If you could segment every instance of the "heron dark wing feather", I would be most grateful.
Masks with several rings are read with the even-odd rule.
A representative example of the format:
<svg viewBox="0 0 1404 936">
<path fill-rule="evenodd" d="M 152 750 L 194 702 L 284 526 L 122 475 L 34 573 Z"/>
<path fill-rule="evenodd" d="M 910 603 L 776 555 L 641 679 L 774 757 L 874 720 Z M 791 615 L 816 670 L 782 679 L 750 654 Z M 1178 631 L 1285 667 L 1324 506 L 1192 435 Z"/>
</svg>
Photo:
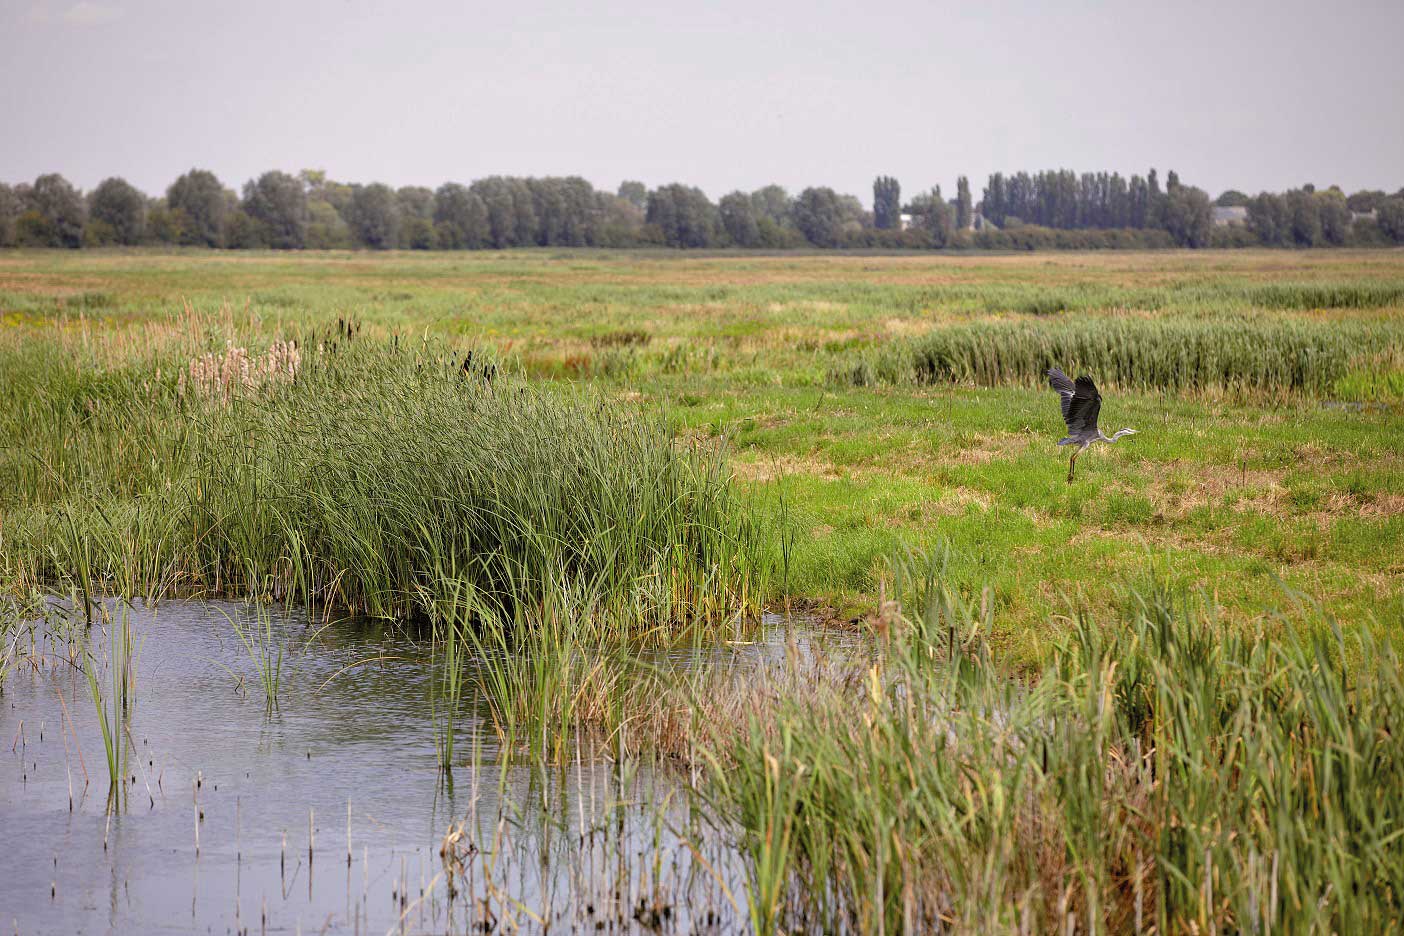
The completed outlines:
<svg viewBox="0 0 1404 936">
<path fill-rule="evenodd" d="M 1068 400 L 1068 405 L 1065 410 L 1065 420 L 1071 434 L 1096 432 L 1101 402 L 1101 397 L 1092 379 L 1085 376 L 1079 376 L 1076 381 L 1073 394 Z"/>
<path fill-rule="evenodd" d="M 1060 403 L 1063 416 L 1066 422 L 1068 417 L 1072 399 L 1075 391 L 1074 383 L 1059 369 L 1054 368 L 1047 371 L 1050 385 L 1060 396 Z"/>
<path fill-rule="evenodd" d="M 1075 385 L 1059 368 L 1053 368 L 1046 372 L 1051 388 L 1061 393 L 1071 394 L 1075 392 Z"/>
</svg>

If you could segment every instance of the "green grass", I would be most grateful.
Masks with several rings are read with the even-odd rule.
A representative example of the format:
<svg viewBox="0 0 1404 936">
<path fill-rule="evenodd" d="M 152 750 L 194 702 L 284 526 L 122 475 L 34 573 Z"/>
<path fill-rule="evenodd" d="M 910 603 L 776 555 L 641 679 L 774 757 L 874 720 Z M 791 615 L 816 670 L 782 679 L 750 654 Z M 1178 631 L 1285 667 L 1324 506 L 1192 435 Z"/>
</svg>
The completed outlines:
<svg viewBox="0 0 1404 936">
<path fill-rule="evenodd" d="M 38 584 L 61 585 L 77 574 L 85 594 L 122 584 L 122 593 L 249 594 L 399 617 L 425 613 L 423 587 L 441 573 L 467 581 L 502 614 L 577 582 L 604 595 L 597 612 L 630 632 L 753 609 L 765 585 L 769 550 L 750 511 L 727 486 L 722 450 L 713 445 L 678 446 L 665 421 L 591 392 L 547 392 L 490 368 L 491 379 L 433 343 L 345 341 L 309 343 L 295 380 L 273 380 L 225 395 L 151 361 L 122 365 L 145 374 L 138 402 L 94 394 L 86 362 L 50 358 L 50 369 L 29 377 L 33 391 L 8 425 L 20 448 L 6 464 L 10 517 L 5 533 L 9 562 Z"/>
<path fill-rule="evenodd" d="M 284 640 L 276 631 L 271 614 L 264 608 L 256 608 L 254 621 L 242 620 L 237 617 L 222 613 L 239 640 L 254 667 L 264 698 L 266 712 L 271 714 L 280 708 L 279 699 L 284 683 Z"/>
<path fill-rule="evenodd" d="M 0 257 L 0 568 L 6 590 L 249 595 L 430 620 L 434 671 L 430 693 L 440 765 L 451 772 L 465 692 L 485 698 L 503 760 L 551 771 L 571 762 L 587 732 L 627 768 L 642 753 L 711 774 L 697 808 L 739 835 L 754 930 L 994 930 L 1185 931 L 1385 929 L 1401 916 L 1399 787 L 1400 621 L 1404 621 L 1404 413 L 1398 393 L 1404 254 L 1387 251 L 1059 254 L 1055 256 L 698 255 L 530 251 L 508 254 L 7 253 Z M 874 642 L 862 655 L 747 674 L 698 667 L 685 676 L 637 663 L 639 642 L 715 641 L 718 626 L 762 607 L 811 607 L 855 622 Z M 1136 437 L 1088 453 L 1067 485 L 1057 400 L 1037 376 L 1049 364 L 1090 371 L 1104 387 L 1103 428 L 1136 427 Z M 248 361 L 254 376 L 227 395 L 208 369 Z M 872 380 L 833 380 L 860 359 L 884 362 Z M 291 338 L 300 341 L 296 374 L 282 376 Z"/>
<path fill-rule="evenodd" d="M 134 688 L 137 647 L 130 620 L 130 609 L 126 601 L 119 601 L 115 616 L 110 617 L 104 629 L 107 637 L 106 674 L 109 692 L 105 692 L 98 659 L 90 639 L 82 654 L 82 667 L 100 728 L 109 782 L 107 809 L 116 811 L 123 802 L 123 780 L 130 736 L 129 727 L 135 704 Z"/>
<path fill-rule="evenodd" d="M 1070 920 L 1085 932 L 1386 931 L 1404 912 L 1404 818 L 1398 798 L 1383 793 L 1404 783 L 1404 741 L 1394 726 L 1404 686 L 1398 655 L 1366 634 L 1320 633 L 1287 616 L 1248 630 L 1226 624 L 1213 607 L 1153 580 L 1122 593 L 1115 609 L 1075 608 L 1041 676 L 1028 688 L 1010 682 L 987 641 L 992 616 L 948 586 L 942 561 L 908 557 L 896 563 L 895 596 L 877 620 L 878 650 L 873 657 L 811 677 L 801 698 L 780 698 L 753 715 L 748 726 L 711 746 L 712 794 L 742 831 L 756 932 L 803 931 L 1058 931 Z"/>
<path fill-rule="evenodd" d="M 1404 306 L 1390 298 L 1404 276 L 1404 254 L 1386 251 L 1064 254 L 1031 256 L 705 255 L 526 251 L 504 254 L 213 254 L 201 252 L 10 252 L 0 262 L 0 432 L 24 443 L 0 448 L 0 510 L 16 515 L 94 490 L 127 507 L 165 484 L 169 461 L 213 444 L 198 421 L 172 422 L 164 398 L 148 403 L 157 369 L 166 387 L 191 360 L 233 342 L 257 349 L 285 337 L 335 336 L 338 318 L 363 322 L 362 342 L 434 340 L 450 355 L 492 349 L 503 364 L 516 361 L 539 399 L 579 397 L 581 383 L 689 440 L 726 443 L 721 475 L 736 473 L 732 499 L 792 532 L 794 540 L 765 597 L 813 599 L 846 616 L 872 603 L 890 550 L 947 540 L 957 548 L 952 572 L 965 587 L 992 586 L 1000 611 L 997 637 L 1006 653 L 1035 663 L 1048 645 L 1050 615 L 1069 592 L 1097 599 L 1151 556 L 1169 560 L 1180 580 L 1216 591 L 1227 616 L 1251 622 L 1277 602 L 1263 584 L 1274 575 L 1336 609 L 1343 621 L 1385 624 L 1404 618 L 1404 590 L 1393 548 L 1404 490 L 1398 356 L 1346 348 L 1347 368 L 1331 385 L 1296 391 L 1116 387 L 1117 349 L 1103 342 L 1094 375 L 1108 391 L 1102 422 L 1141 430 L 1133 439 L 1089 453 L 1069 488 L 1055 399 L 1031 377 L 1045 361 L 1012 361 L 999 386 L 900 384 L 858 388 L 830 382 L 829 374 L 855 356 L 947 331 L 1119 333 L 1216 336 L 1244 326 L 1238 359 L 1270 381 L 1296 371 L 1254 360 L 1259 334 L 1282 336 L 1282 361 L 1319 338 L 1340 350 L 1340 335 L 1395 335 Z M 73 562 L 18 548 L 16 518 L 0 526 L 0 567 L 9 583 Z M 167 564 L 180 536 L 165 516 L 146 512 L 146 565 Z M 1070 547 L 1089 555 L 1095 569 L 1074 575 L 1062 559 Z M 169 588 L 209 587 L 211 568 L 168 582 Z M 1017 309 L 1023 301 L 1059 305 L 1058 315 L 1033 317 Z"/>
<path fill-rule="evenodd" d="M 938 328 L 921 337 L 893 342 L 835 367 L 835 379 L 861 386 L 877 383 L 965 383 L 986 386 L 1041 384 L 1049 367 L 1060 367 L 1071 373 L 1094 373 L 1103 387 L 1178 391 L 1225 390 L 1276 394 L 1328 392 L 1355 367 L 1383 357 L 1397 359 L 1404 354 L 1404 327 L 1396 323 L 1364 323 L 1273 321 L 1222 317 L 1209 320 L 1113 318 L 1054 323 L 1000 322 Z M 1385 389 L 1397 380 L 1379 383 Z"/>
</svg>

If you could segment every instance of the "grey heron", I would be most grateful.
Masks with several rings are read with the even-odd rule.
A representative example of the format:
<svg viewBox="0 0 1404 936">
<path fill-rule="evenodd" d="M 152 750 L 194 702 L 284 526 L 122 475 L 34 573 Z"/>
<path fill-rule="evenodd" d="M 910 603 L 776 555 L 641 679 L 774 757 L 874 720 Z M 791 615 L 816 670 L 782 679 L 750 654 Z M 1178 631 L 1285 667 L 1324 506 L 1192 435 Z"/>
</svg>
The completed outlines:
<svg viewBox="0 0 1404 936">
<path fill-rule="evenodd" d="M 1086 376 L 1079 376 L 1074 383 L 1060 369 L 1052 368 L 1047 373 L 1051 387 L 1060 394 L 1062 415 L 1067 425 L 1068 435 L 1058 441 L 1057 445 L 1077 445 L 1069 464 L 1068 483 L 1073 482 L 1075 463 L 1079 455 L 1095 442 L 1114 443 L 1124 436 L 1135 434 L 1136 430 L 1129 428 L 1120 429 L 1109 438 L 1098 428 L 1098 418 L 1102 399 L 1092 379 Z"/>
</svg>

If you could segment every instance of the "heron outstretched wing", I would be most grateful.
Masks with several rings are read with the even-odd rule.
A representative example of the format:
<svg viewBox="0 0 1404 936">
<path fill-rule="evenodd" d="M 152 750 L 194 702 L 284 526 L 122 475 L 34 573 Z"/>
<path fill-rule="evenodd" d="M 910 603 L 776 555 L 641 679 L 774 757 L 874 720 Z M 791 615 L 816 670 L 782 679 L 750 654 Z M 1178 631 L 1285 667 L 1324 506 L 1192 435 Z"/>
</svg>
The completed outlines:
<svg viewBox="0 0 1404 936">
<path fill-rule="evenodd" d="M 1060 369 L 1054 368 L 1046 372 L 1052 388 L 1059 393 L 1063 416 L 1067 420 L 1072 399 L 1075 393 L 1075 385 Z"/>
<path fill-rule="evenodd" d="M 1074 391 L 1071 397 L 1064 397 L 1064 415 L 1070 434 L 1096 433 L 1098 424 L 1098 418 L 1102 399 L 1092 379 L 1086 376 L 1078 376 L 1074 386 Z"/>
</svg>

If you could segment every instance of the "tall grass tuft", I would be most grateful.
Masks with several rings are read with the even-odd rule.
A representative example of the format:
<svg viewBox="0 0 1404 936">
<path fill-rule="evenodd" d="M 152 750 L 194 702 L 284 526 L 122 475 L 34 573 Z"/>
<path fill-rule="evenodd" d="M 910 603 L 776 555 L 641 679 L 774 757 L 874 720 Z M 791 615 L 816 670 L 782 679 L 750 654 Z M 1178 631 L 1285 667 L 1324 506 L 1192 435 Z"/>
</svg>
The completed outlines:
<svg viewBox="0 0 1404 936">
<path fill-rule="evenodd" d="M 802 703 L 781 700 L 753 717 L 750 728 L 712 747 L 713 775 L 722 809 L 741 827 L 758 929 L 1047 932 L 1386 931 L 1404 915 L 1404 802 L 1389 793 L 1404 784 L 1404 741 L 1396 723 L 1404 701 L 1404 669 L 1394 650 L 1362 631 L 1298 633 L 1284 620 L 1250 632 L 1220 623 L 1211 606 L 1152 584 L 1127 591 L 1114 613 L 1079 612 L 1045 672 L 1026 686 L 1013 681 L 991 661 L 988 617 L 944 586 L 941 563 L 907 557 L 895 564 L 899 600 L 878 621 L 879 653 L 853 662 L 850 676 Z"/>
<path fill-rule="evenodd" d="M 283 678 L 283 670 L 285 650 L 284 641 L 274 624 L 272 616 L 266 608 L 260 607 L 256 609 L 256 621 L 242 620 L 236 615 L 225 614 L 226 619 L 234 631 L 255 669 L 264 698 L 266 712 L 271 713 L 278 710 Z"/>
<path fill-rule="evenodd" d="M 433 345 L 305 344 L 296 371 L 237 394 L 180 392 L 173 377 L 140 406 L 100 407 L 58 436 L 47 430 L 29 437 L 37 460 L 71 448 L 102 449 L 133 433 L 149 433 L 142 466 L 110 472 L 79 468 L 40 478 L 11 468 L 22 487 L 12 543 L 40 579 L 65 581 L 73 565 L 47 547 L 55 540 L 80 543 L 93 554 L 80 565 L 100 580 L 121 568 L 149 587 L 195 595 L 247 594 L 342 607 L 385 617 L 427 614 L 422 592 L 439 557 L 457 556 L 457 575 L 509 620 L 517 602 L 534 603 L 566 581 L 599 589 L 598 611 L 624 631 L 755 610 L 771 561 L 756 521 L 731 493 L 724 451 L 679 443 L 665 421 L 583 389 L 532 386 L 498 372 L 468 368 Z"/>
<path fill-rule="evenodd" d="M 1356 365 L 1380 354 L 1404 348 L 1404 329 L 1393 323 L 1324 323 L 1284 321 L 1106 318 L 1097 320 L 984 322 L 939 329 L 918 337 L 891 342 L 837 364 L 830 377 L 839 382 L 860 385 L 879 383 L 909 384 L 970 383 L 982 386 L 1040 383 L 1048 367 L 1095 374 L 1100 384 L 1127 388 L 1173 390 L 1233 390 L 1322 394 Z"/>
<path fill-rule="evenodd" d="M 126 748 L 123 737 L 134 707 L 135 656 L 136 652 L 130 618 L 130 608 L 125 600 L 118 600 L 117 614 L 111 617 L 107 629 L 108 645 L 106 673 L 110 694 L 105 694 L 99 663 L 90 645 L 83 655 L 83 670 L 100 727 L 109 779 L 108 809 L 120 807 Z"/>
</svg>

